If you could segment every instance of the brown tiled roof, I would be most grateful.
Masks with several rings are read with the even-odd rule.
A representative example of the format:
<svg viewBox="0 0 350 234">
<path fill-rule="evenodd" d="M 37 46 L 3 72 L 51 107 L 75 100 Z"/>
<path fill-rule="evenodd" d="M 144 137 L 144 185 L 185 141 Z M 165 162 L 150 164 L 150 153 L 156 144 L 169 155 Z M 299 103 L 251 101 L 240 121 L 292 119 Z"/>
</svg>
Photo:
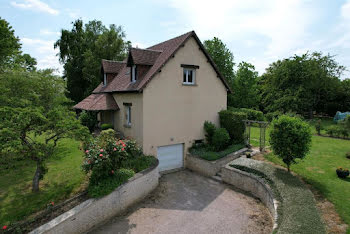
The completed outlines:
<svg viewBox="0 0 350 234">
<path fill-rule="evenodd" d="M 135 48 L 131 48 L 130 50 L 129 57 L 130 55 L 134 63 L 135 64 L 150 65 L 154 65 L 154 64 L 158 57 L 162 52 L 163 51 L 155 50 L 143 49 Z"/>
<path fill-rule="evenodd" d="M 138 77 L 137 81 L 134 83 L 130 83 L 130 68 L 125 64 L 121 69 L 117 76 L 105 87 L 101 84 L 93 91 L 94 93 L 107 92 L 141 92 L 156 73 L 160 71 L 170 58 L 172 58 L 179 48 L 184 45 L 187 40 L 192 37 L 196 40 L 200 48 L 204 53 L 208 60 L 211 64 L 217 73 L 218 78 L 220 78 L 226 87 L 228 91 L 231 91 L 228 84 L 217 68 L 213 61 L 208 54 L 197 36 L 194 31 L 192 31 L 187 33 L 169 40 L 163 42 L 150 47 L 144 50 L 135 48 L 131 49 L 131 53 L 132 57 L 136 56 L 135 57 L 138 62 L 143 61 L 141 62 L 145 63 L 146 58 L 151 58 L 151 62 L 148 63 L 150 68 L 142 77 Z"/>
<path fill-rule="evenodd" d="M 105 73 L 118 73 L 125 64 L 125 62 L 116 61 L 106 60 L 102 59 L 102 68 Z"/>
<path fill-rule="evenodd" d="M 119 108 L 112 95 L 110 94 L 105 93 L 102 93 L 98 94 L 92 94 L 77 104 L 72 108 L 77 109 L 92 111 L 111 110 L 119 110 Z"/>
</svg>

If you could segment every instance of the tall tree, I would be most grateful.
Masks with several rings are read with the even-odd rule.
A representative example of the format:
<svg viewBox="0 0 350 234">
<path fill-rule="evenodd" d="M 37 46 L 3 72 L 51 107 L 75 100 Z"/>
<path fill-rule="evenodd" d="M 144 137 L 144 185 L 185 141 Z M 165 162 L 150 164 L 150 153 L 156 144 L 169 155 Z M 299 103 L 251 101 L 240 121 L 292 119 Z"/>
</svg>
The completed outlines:
<svg viewBox="0 0 350 234">
<path fill-rule="evenodd" d="M 233 82 L 233 88 L 234 92 L 228 100 L 228 105 L 231 106 L 241 108 L 257 108 L 258 104 L 258 95 L 257 88 L 258 72 L 255 71 L 255 67 L 251 64 L 246 62 L 241 62 L 238 66 L 238 70 L 237 70 L 235 78 Z"/>
<path fill-rule="evenodd" d="M 22 70 L 11 70 L 0 73 L 0 88 L 2 91 L 0 94 L 0 156 L 23 157 L 36 163 L 36 169 L 33 176 L 32 189 L 36 193 L 39 189 L 39 182 L 44 176 L 47 171 L 45 161 L 53 155 L 57 142 L 64 138 L 71 138 L 82 139 L 88 136 L 88 130 L 80 124 L 80 121 L 76 119 L 75 113 L 69 109 L 68 100 L 64 95 L 65 84 L 61 77 L 53 76 L 52 71 L 48 70 L 36 72 L 30 72 Z"/>
<path fill-rule="evenodd" d="M 118 60 L 124 59 L 130 42 L 125 40 L 125 34 L 121 27 L 117 27 L 113 24 L 108 28 L 103 25 L 101 21 L 90 21 L 84 25 L 82 20 L 76 20 L 73 24 L 73 28 L 70 30 L 63 29 L 61 33 L 61 38 L 57 40 L 54 46 L 59 49 L 59 59 L 64 65 L 64 76 L 67 81 L 67 87 L 68 91 L 67 96 L 75 102 L 79 102 L 91 93 L 92 90 L 100 83 L 101 77 L 100 73 L 101 59 Z"/>
<path fill-rule="evenodd" d="M 233 83 L 234 77 L 234 72 L 233 68 L 235 64 L 234 62 L 234 58 L 233 54 L 227 47 L 219 38 L 215 37 L 213 39 L 204 41 L 204 46 L 215 63 L 219 70 L 222 75 L 223 75 L 232 87 Z"/>
<path fill-rule="evenodd" d="M 28 54 L 22 54 L 21 47 L 19 40 L 19 38 L 15 36 L 15 32 L 8 22 L 0 17 L 0 72 L 7 69 L 22 68 L 27 70 L 32 71 L 36 69 L 36 63 L 37 65 L 36 59 L 32 57 Z"/>
<path fill-rule="evenodd" d="M 261 100 L 265 111 L 295 112 L 306 115 L 307 114 L 311 118 L 314 111 L 320 112 L 324 112 L 326 103 L 330 100 L 334 93 L 339 82 L 339 78 L 345 68 L 339 65 L 332 56 L 328 55 L 324 56 L 318 52 L 308 53 L 301 56 L 296 55 L 290 58 L 278 61 L 271 64 L 261 78 L 261 85 L 260 89 L 261 95 Z"/>
</svg>

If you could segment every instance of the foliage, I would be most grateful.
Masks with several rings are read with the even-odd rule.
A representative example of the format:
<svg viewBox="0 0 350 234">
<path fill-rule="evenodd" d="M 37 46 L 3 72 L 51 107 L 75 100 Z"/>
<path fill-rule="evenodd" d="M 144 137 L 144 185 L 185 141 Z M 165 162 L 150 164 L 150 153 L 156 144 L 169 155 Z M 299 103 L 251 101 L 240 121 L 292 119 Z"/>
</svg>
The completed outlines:
<svg viewBox="0 0 350 234">
<path fill-rule="evenodd" d="M 339 78 L 345 68 L 339 65 L 330 54 L 325 56 L 317 52 L 310 53 L 312 54 L 307 53 L 301 56 L 296 55 L 290 58 L 278 61 L 271 64 L 266 70 L 265 74 L 263 74 L 259 83 L 262 85 L 259 87 L 261 96 L 261 102 L 265 112 L 270 112 L 279 111 L 283 113 L 291 112 L 307 114 L 311 119 L 313 116 L 313 111 L 331 113 L 327 109 L 327 105 L 334 100 L 337 93 L 336 91 L 342 83 Z"/>
<path fill-rule="evenodd" d="M 82 125 L 86 126 L 89 130 L 91 132 L 93 132 L 98 122 L 97 119 L 97 113 L 92 111 L 85 111 L 85 110 L 81 112 L 79 116 L 79 119 Z"/>
<path fill-rule="evenodd" d="M 349 133 L 348 133 L 347 129 L 346 129 L 340 124 L 336 125 L 332 125 L 326 128 L 326 134 L 327 134 L 332 137 L 334 136 L 339 137 L 348 137 Z"/>
<path fill-rule="evenodd" d="M 232 141 L 236 143 L 242 143 L 244 140 L 245 125 L 243 121 L 247 119 L 247 114 L 242 112 L 235 112 L 227 110 L 223 110 L 219 112 L 220 122 L 221 127 L 225 128 L 228 132 Z"/>
<path fill-rule="evenodd" d="M 212 141 L 214 133 L 216 129 L 215 123 L 214 125 L 213 123 L 209 121 L 205 121 L 204 125 L 204 129 L 206 133 L 205 135 L 206 139 L 206 141 L 208 144 L 212 144 Z"/>
<path fill-rule="evenodd" d="M 280 157 L 287 166 L 289 172 L 291 163 L 297 163 L 295 159 L 299 158 L 302 159 L 306 156 L 310 149 L 311 139 L 311 131 L 309 125 L 298 118 L 294 117 L 285 116 L 281 116 L 272 122 L 272 129 L 270 133 L 270 143 L 273 150 L 274 154 Z"/>
<path fill-rule="evenodd" d="M 232 53 L 227 47 L 227 45 L 222 42 L 219 38 L 215 37 L 213 39 L 204 41 L 204 46 L 207 51 L 213 60 L 220 72 L 226 79 L 229 83 L 231 87 L 232 86 L 234 78 L 234 72 L 233 68 L 235 64 L 234 61 L 234 57 Z"/>
<path fill-rule="evenodd" d="M 337 176 L 340 178 L 345 178 L 349 176 L 349 170 L 345 168 L 339 167 L 336 169 Z"/>
<path fill-rule="evenodd" d="M 281 114 L 282 116 L 282 113 L 277 111 L 275 112 L 270 112 L 265 114 L 265 117 L 267 121 L 271 122 L 276 118 L 278 118 Z"/>
<path fill-rule="evenodd" d="M 21 68 L 25 70 L 32 71 L 36 69 L 36 65 L 37 63 L 35 58 L 33 58 L 28 54 L 22 54 L 19 38 L 15 36 L 14 31 L 7 21 L 0 17 L 0 72 L 3 71 L 12 69 L 17 68 L 17 69 Z"/>
<path fill-rule="evenodd" d="M 220 151 L 226 148 L 228 145 L 230 141 L 230 137 L 226 129 L 224 128 L 219 128 L 215 129 L 212 141 L 213 146 L 216 151 Z"/>
<path fill-rule="evenodd" d="M 350 152 L 348 152 L 345 154 L 346 158 L 350 159 Z"/>
<path fill-rule="evenodd" d="M 315 129 L 316 129 L 318 135 L 322 134 L 321 133 L 322 125 L 321 126 L 322 121 L 319 119 L 318 119 L 315 125 Z"/>
<path fill-rule="evenodd" d="M 130 169 L 137 173 L 146 169 L 155 164 L 157 160 L 155 157 L 151 156 L 139 156 L 139 157 L 128 159 L 121 162 L 121 167 L 124 168 Z"/>
<path fill-rule="evenodd" d="M 82 139 L 88 137 L 88 131 L 76 118 L 74 114 L 67 105 L 69 101 L 64 94 L 65 83 L 60 77 L 53 76 L 50 71 L 28 72 L 20 70 L 21 71 L 6 71 L 0 75 L 0 88 L 2 91 L 0 95 L 0 153 L 12 153 L 17 155 L 24 154 L 26 159 L 35 161 L 37 165 L 37 169 L 34 175 L 32 188 L 34 192 L 39 190 L 39 182 L 43 177 L 46 172 L 45 161 L 52 156 L 58 141 L 64 138 L 69 138 Z"/>
<path fill-rule="evenodd" d="M 101 197 L 107 195 L 113 191 L 118 187 L 124 183 L 130 178 L 134 176 L 135 172 L 133 170 L 121 168 L 121 169 L 112 172 L 110 176 L 105 178 L 101 180 L 96 181 L 96 183 L 92 184 L 89 185 L 88 189 L 88 193 L 90 197 L 95 197 L 93 198 Z"/>
<path fill-rule="evenodd" d="M 258 94 L 257 89 L 258 73 L 253 65 L 246 62 L 242 62 L 238 65 L 238 69 L 236 73 L 235 79 L 234 79 L 232 88 L 234 93 L 228 98 L 228 106 L 236 107 L 241 108 L 256 108 L 258 105 Z"/>
<path fill-rule="evenodd" d="M 68 97 L 72 99 L 76 103 L 80 101 L 90 94 L 93 89 L 101 82 L 101 59 L 116 60 L 123 60 L 126 56 L 127 49 L 130 44 L 130 42 L 125 41 L 125 34 L 121 27 L 118 27 L 113 24 L 108 28 L 103 25 L 101 21 L 93 20 L 84 25 L 82 20 L 76 20 L 71 30 L 62 29 L 60 39 L 56 41 L 54 47 L 59 49 L 59 59 L 64 65 L 64 76 L 67 80 Z"/>
<path fill-rule="evenodd" d="M 112 124 L 106 123 L 102 124 L 101 125 L 101 130 L 113 129 L 114 128 Z"/>
<path fill-rule="evenodd" d="M 123 140 L 116 139 L 114 135 L 114 130 L 110 129 L 101 132 L 101 134 L 96 138 L 90 141 L 86 146 L 83 165 L 82 166 L 83 170 L 87 173 L 91 172 L 88 189 L 89 195 L 95 197 L 106 195 L 112 191 L 136 173 L 149 167 L 157 160 L 153 157 L 149 157 L 143 156 L 142 151 L 136 144 L 136 141 L 127 139 Z"/>
<path fill-rule="evenodd" d="M 229 107 L 228 110 L 236 112 L 242 112 L 247 114 L 247 119 L 249 120 L 260 121 L 264 121 L 264 114 L 260 111 L 251 109 L 243 108 L 237 108 Z"/>
<path fill-rule="evenodd" d="M 217 152 L 212 150 L 214 149 L 209 145 L 205 144 L 201 144 L 199 145 L 195 145 L 191 147 L 189 151 L 193 155 L 199 156 L 201 158 L 206 160 L 211 161 L 217 160 L 226 156 L 243 148 L 244 148 L 244 144 L 233 144 L 228 146 L 225 150 Z"/>
</svg>

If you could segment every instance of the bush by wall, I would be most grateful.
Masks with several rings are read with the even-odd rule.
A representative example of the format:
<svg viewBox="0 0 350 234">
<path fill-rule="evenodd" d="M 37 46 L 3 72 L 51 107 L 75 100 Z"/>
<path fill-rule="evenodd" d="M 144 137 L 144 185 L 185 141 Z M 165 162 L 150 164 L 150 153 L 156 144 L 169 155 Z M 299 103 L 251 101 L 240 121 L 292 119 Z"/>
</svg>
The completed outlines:
<svg viewBox="0 0 350 234">
<path fill-rule="evenodd" d="M 216 129 L 215 123 L 214 125 L 213 123 L 209 121 L 205 121 L 204 125 L 204 129 L 206 133 L 205 135 L 207 143 L 210 144 L 212 144 L 212 141 L 214 133 Z"/>
<path fill-rule="evenodd" d="M 79 116 L 79 121 L 80 119 L 81 124 L 87 127 L 88 127 L 89 131 L 92 132 L 93 132 L 98 123 L 97 118 L 97 114 L 96 112 L 88 111 L 82 111 Z"/>
<path fill-rule="evenodd" d="M 225 128 L 228 132 L 232 141 L 235 143 L 242 143 L 244 140 L 245 125 L 243 121 L 247 119 L 247 114 L 242 112 L 235 112 L 228 110 L 223 110 L 219 112 L 220 122 L 221 127 Z"/>
<path fill-rule="evenodd" d="M 114 128 L 112 124 L 106 123 L 102 124 L 101 125 L 101 130 L 113 129 Z"/>
<path fill-rule="evenodd" d="M 215 130 L 212 141 L 213 146 L 216 151 L 220 151 L 224 149 L 228 146 L 230 141 L 230 137 L 226 129 L 224 128 L 219 128 Z"/>
<path fill-rule="evenodd" d="M 235 112 L 242 112 L 247 114 L 247 119 L 249 120 L 260 121 L 264 121 L 264 116 L 263 112 L 256 110 L 244 108 L 237 108 L 229 107 L 228 110 Z"/>
</svg>

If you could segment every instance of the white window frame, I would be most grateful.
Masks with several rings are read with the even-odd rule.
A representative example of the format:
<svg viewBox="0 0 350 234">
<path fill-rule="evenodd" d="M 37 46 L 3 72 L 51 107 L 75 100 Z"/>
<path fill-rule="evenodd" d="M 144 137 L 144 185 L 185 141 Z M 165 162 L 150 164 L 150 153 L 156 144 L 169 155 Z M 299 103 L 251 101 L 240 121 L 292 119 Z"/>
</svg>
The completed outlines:
<svg viewBox="0 0 350 234">
<path fill-rule="evenodd" d="M 136 70 L 136 65 L 133 65 L 132 68 L 131 74 L 132 78 L 131 81 L 132 83 L 136 82 L 137 78 L 136 75 L 137 77 Z"/>
<path fill-rule="evenodd" d="M 105 72 L 104 75 L 103 86 L 106 86 L 107 84 L 107 75 Z"/>
<path fill-rule="evenodd" d="M 183 80 L 183 76 L 186 71 L 186 77 L 185 81 L 183 81 L 183 84 L 188 85 L 195 85 L 196 77 L 196 69 L 190 68 L 184 68 L 183 71 L 182 76 L 182 80 Z M 192 82 L 188 82 L 188 76 L 190 70 L 192 73 Z"/>
<path fill-rule="evenodd" d="M 125 113 L 126 119 L 126 124 L 127 126 L 131 126 L 131 106 L 126 106 L 126 115 Z"/>
</svg>

